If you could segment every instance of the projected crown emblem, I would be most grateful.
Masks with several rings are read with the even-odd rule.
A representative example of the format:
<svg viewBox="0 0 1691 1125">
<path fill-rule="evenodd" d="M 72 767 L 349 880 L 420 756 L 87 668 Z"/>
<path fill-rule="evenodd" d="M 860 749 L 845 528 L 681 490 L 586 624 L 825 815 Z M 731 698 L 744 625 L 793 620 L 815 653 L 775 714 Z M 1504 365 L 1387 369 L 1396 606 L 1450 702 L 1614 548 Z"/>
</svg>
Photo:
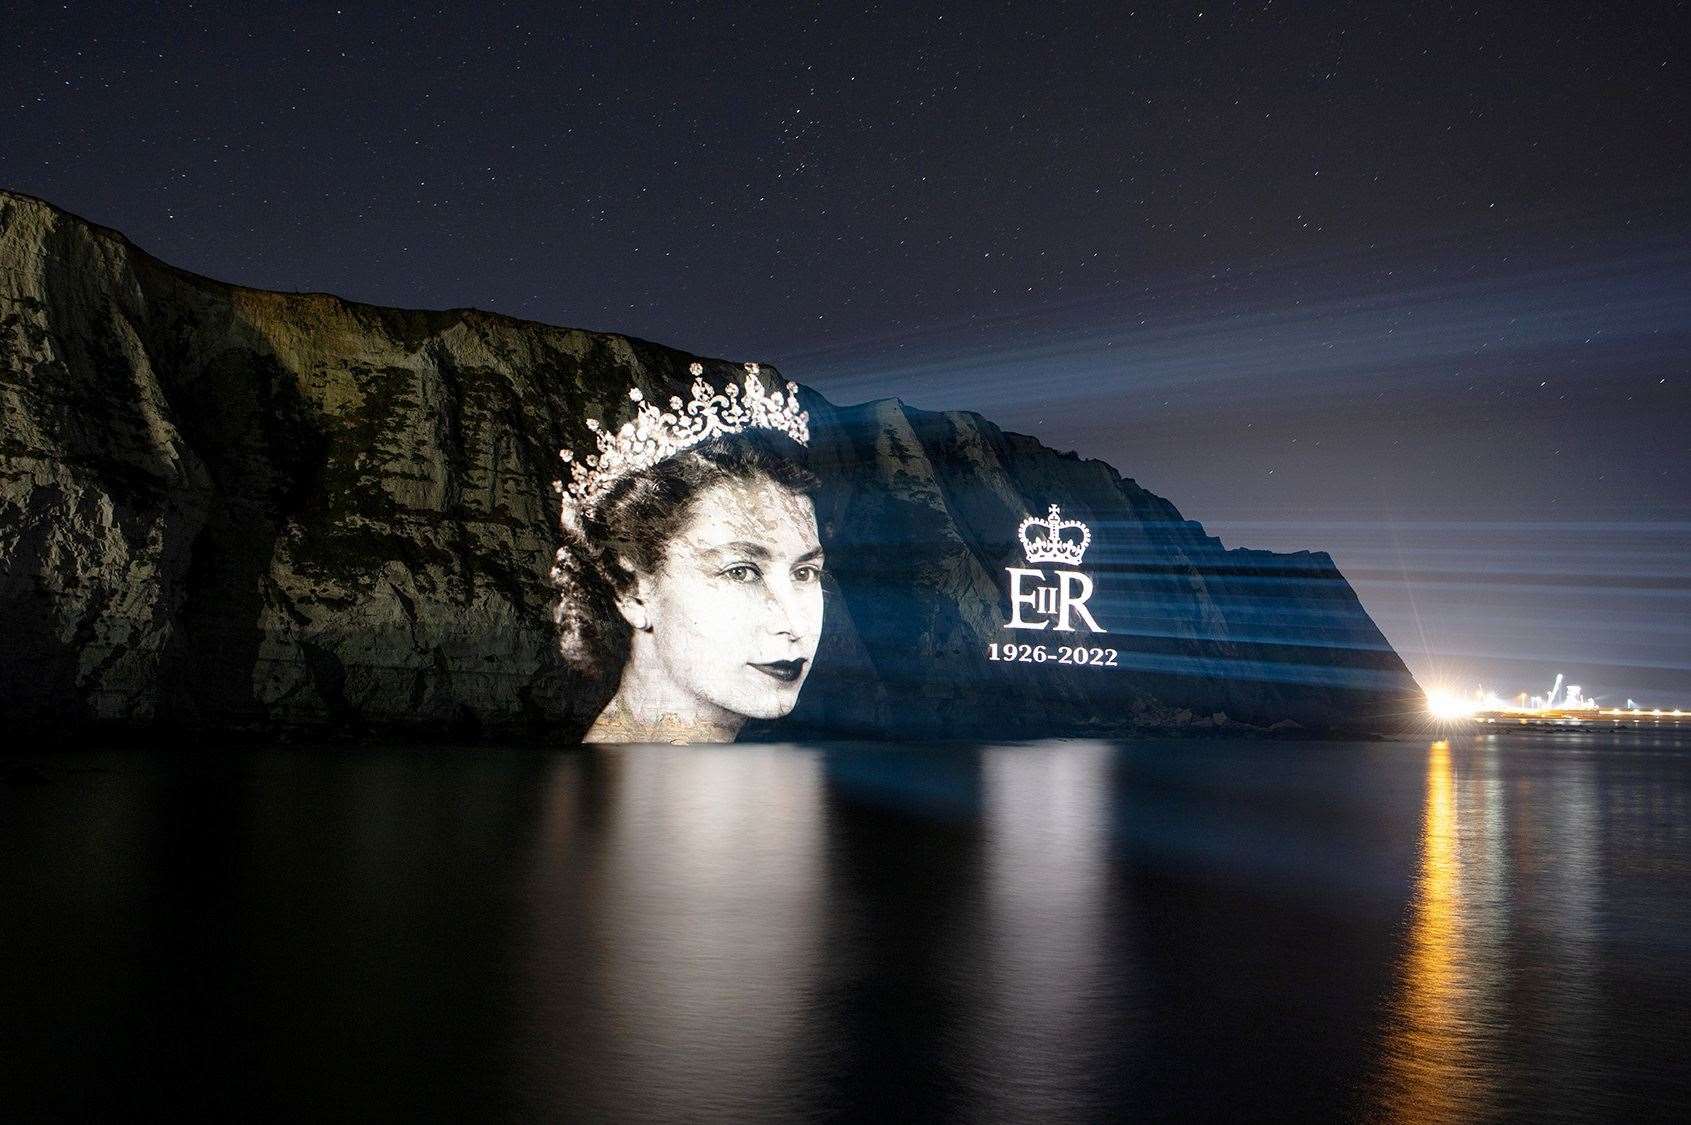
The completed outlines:
<svg viewBox="0 0 1691 1125">
<path fill-rule="evenodd" d="M 1046 519 L 1037 519 L 1031 516 L 1023 520 L 1018 528 L 1018 536 L 1023 546 L 1027 563 L 1052 562 L 1074 565 L 1080 564 L 1090 543 L 1090 532 L 1082 522 L 1060 518 L 1060 506 L 1052 504 Z"/>
</svg>

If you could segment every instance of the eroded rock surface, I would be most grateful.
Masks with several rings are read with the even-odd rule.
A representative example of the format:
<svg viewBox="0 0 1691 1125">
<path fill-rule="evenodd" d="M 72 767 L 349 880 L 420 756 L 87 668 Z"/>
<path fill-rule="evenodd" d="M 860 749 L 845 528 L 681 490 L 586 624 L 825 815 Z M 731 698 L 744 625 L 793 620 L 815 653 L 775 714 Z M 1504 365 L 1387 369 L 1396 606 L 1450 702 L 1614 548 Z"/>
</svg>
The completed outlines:
<svg viewBox="0 0 1691 1125">
<path fill-rule="evenodd" d="M 0 192 L 0 716 L 11 722 L 266 729 L 289 725 L 578 735 L 602 703 L 606 686 L 572 677 L 559 658 L 550 626 L 558 449 L 590 447 L 583 419 L 621 416 L 630 384 L 664 398 L 684 391 L 695 356 L 641 340 L 526 322 L 473 310 L 406 311 L 355 304 L 327 295 L 260 292 L 205 279 L 160 263 L 115 234 L 25 196 Z M 1414 682 L 1326 555 L 1227 550 L 1169 505 L 1102 463 L 1059 453 L 971 414 L 919 412 L 892 400 L 838 408 L 807 389 L 817 471 L 829 483 L 818 505 L 830 553 L 827 636 L 797 713 L 764 734 L 995 737 L 1280 723 L 1336 730 L 1379 729 L 1411 708 Z M 1004 567 L 1022 564 L 1016 524 L 1053 503 L 1092 528 L 1093 609 L 1119 653 L 1116 669 L 990 664 L 989 642 L 1037 639 L 1003 632 L 1009 613 Z M 720 384 L 739 367 L 706 359 L 707 377 Z"/>
</svg>

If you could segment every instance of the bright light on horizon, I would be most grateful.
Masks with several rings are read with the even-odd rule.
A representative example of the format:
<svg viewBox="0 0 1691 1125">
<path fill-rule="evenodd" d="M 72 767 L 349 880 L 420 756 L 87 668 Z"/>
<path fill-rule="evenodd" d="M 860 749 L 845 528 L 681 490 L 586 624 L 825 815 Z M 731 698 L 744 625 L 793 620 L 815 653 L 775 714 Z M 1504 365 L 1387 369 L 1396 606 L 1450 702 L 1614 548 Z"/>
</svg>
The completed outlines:
<svg viewBox="0 0 1691 1125">
<path fill-rule="evenodd" d="M 1677 719 L 1684 716 L 1682 709 L 1642 708 L 1632 699 L 1626 699 L 1626 708 L 1603 706 L 1597 698 L 1586 696 L 1578 684 L 1564 685 L 1565 677 L 1559 673 L 1548 695 L 1528 697 L 1524 692 L 1512 703 L 1481 686 L 1467 694 L 1442 686 L 1425 689 L 1424 695 L 1427 712 L 1435 721 L 1450 722 L 1492 715 L 1518 716 L 1522 718 L 1584 715 L 1613 717 L 1627 715 L 1670 716 Z"/>
<path fill-rule="evenodd" d="M 1471 717 L 1475 711 L 1474 704 L 1456 693 L 1441 689 L 1432 689 L 1425 693 L 1426 703 L 1430 714 L 1436 719 L 1444 721 L 1461 719 Z"/>
</svg>

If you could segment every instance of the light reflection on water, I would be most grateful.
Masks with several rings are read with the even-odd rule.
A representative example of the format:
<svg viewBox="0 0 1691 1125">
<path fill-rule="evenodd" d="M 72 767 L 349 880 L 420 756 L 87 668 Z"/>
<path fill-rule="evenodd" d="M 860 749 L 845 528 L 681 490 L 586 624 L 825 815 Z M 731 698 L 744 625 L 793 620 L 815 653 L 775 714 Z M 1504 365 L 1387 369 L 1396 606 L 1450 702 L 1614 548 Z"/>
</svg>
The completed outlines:
<svg viewBox="0 0 1691 1125">
<path fill-rule="evenodd" d="M 529 925 L 520 990 L 535 1000 L 528 1035 L 555 1048 L 524 1055 L 533 1089 L 569 1091 L 573 1106 L 615 1113 L 619 1098 L 641 1090 L 708 1091 L 719 1076 L 733 1075 L 733 1102 L 780 1104 L 790 1045 L 801 1035 L 823 950 L 825 876 L 820 756 L 756 748 L 690 753 L 648 748 L 595 749 L 598 793 L 584 794 L 579 773 L 560 769 L 549 780 L 540 845 L 530 856 Z"/>
<path fill-rule="evenodd" d="M 986 888 L 983 993 L 973 1034 L 984 1096 L 972 1105 L 978 1119 L 1036 1119 L 1057 1104 L 1094 1112 L 1105 1107 L 1084 1101 L 1090 1084 L 1111 1059 L 1101 1046 L 1112 1042 L 1112 1002 L 1132 993 L 1131 982 L 1123 978 L 1132 961 L 1119 955 L 1129 935 L 1111 932 L 1111 912 L 1126 906 L 1110 887 L 1110 747 L 1105 744 L 1073 744 L 1056 755 L 1029 748 L 992 748 L 982 754 Z"/>
<path fill-rule="evenodd" d="M 1448 741 L 1436 741 L 1428 749 L 1424 823 L 1412 921 L 1399 995 L 1392 1004 L 1395 1021 L 1387 1046 L 1389 1106 L 1399 1120 L 1451 1121 L 1485 1109 L 1487 1100 L 1485 1055 L 1478 1049 L 1497 987 L 1497 965 L 1485 955 L 1490 944 L 1475 940 L 1473 914 L 1500 906 L 1481 897 L 1496 868 L 1496 837 L 1485 832 L 1496 823 L 1483 803 L 1473 820 L 1480 830 L 1465 842 L 1460 835 L 1459 801 Z M 1463 884 L 1464 861 L 1477 872 L 1469 885 Z"/>
<path fill-rule="evenodd" d="M 1567 1119 L 1673 1109 L 1673 1103 L 1638 1097 L 1623 1082 L 1660 1083 L 1666 1077 L 1681 1096 L 1683 1077 L 1664 1074 L 1642 1057 L 1606 1056 L 1614 1041 L 1653 1040 L 1655 1049 L 1687 1032 L 1686 968 L 1659 959 L 1662 952 L 1626 926 L 1604 935 L 1605 862 L 1648 853 L 1673 876 L 1645 890 L 1662 915 L 1684 918 L 1687 869 L 1684 762 L 1623 742 L 1575 739 L 1521 760 L 1518 749 L 1493 737 L 1454 752 L 1449 741 L 1435 741 L 1427 748 L 1424 810 L 1411 920 L 1396 993 L 1389 1006 L 1379 1106 L 1395 1121 L 1450 1121 L 1524 1116 Z M 1598 785 L 1607 785 L 1616 807 L 1637 809 L 1641 792 L 1672 794 L 1652 802 L 1666 837 L 1653 840 L 1626 817 L 1609 817 L 1606 849 Z M 1667 977 L 1671 990 L 1647 1009 L 1628 1011 L 1605 987 L 1609 975 Z M 1615 955 L 1632 945 L 1636 962 Z"/>
<path fill-rule="evenodd" d="M 755 1120 L 853 1116 L 1041 1120 L 1338 1116 L 1413 1121 L 1681 1116 L 1691 1098 L 1678 1047 L 1691 1025 L 1691 749 L 1677 743 L 1548 737 L 1413 744 L 1087 743 L 938 749 L 828 746 L 608 747 L 585 751 L 249 750 L 207 755 L 115 750 L 38 759 L 0 780 L 0 956 L 21 970 L 0 976 L 0 1102 L 31 1113 L 124 1113 L 159 1104 L 286 1115 Z"/>
</svg>

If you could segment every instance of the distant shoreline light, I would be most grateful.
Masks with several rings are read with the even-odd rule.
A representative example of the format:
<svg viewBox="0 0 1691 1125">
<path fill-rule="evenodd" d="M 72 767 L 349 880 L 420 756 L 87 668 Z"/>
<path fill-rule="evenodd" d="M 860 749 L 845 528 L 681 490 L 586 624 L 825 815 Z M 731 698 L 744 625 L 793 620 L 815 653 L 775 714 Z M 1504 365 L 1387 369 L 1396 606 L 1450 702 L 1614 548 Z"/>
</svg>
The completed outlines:
<svg viewBox="0 0 1691 1125">
<path fill-rule="evenodd" d="M 1563 692 L 1564 675 L 1558 674 L 1549 695 L 1528 697 L 1524 692 L 1512 703 L 1481 687 L 1466 695 L 1444 687 L 1429 688 L 1424 694 L 1428 714 L 1437 722 L 1518 720 L 1522 722 L 1556 720 L 1576 721 L 1589 718 L 1618 719 L 1679 719 L 1686 716 L 1681 708 L 1642 708 L 1629 698 L 1625 707 L 1602 707 L 1597 699 L 1584 697 L 1579 685 L 1570 684 Z"/>
</svg>

